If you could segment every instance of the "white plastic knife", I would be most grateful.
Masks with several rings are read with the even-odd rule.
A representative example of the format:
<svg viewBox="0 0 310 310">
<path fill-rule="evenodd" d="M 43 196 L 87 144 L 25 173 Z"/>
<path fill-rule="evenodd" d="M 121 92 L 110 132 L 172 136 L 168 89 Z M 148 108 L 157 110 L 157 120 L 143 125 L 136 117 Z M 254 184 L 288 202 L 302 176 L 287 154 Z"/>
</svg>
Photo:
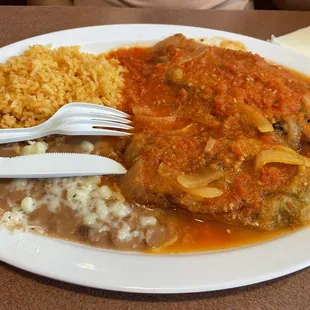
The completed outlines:
<svg viewBox="0 0 310 310">
<path fill-rule="evenodd" d="M 101 156 L 86 154 L 64 153 L 48 153 L 44 154 L 28 155 L 13 157 L 0 157 L 0 178 L 51 178 L 64 177 L 85 176 L 104 175 L 123 174 L 127 172 L 123 166 L 114 160 Z"/>
</svg>

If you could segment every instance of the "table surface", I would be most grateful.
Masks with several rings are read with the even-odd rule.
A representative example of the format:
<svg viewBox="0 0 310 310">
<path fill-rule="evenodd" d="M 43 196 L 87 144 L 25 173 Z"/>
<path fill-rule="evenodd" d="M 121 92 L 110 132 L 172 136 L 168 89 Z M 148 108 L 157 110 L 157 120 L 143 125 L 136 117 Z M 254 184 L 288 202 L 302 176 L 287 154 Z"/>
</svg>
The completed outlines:
<svg viewBox="0 0 310 310">
<path fill-rule="evenodd" d="M 15 268 L 0 262 L 0 283 L 1 309 L 97 309 L 158 309 L 165 307 L 170 310 L 179 309 L 237 309 L 242 310 L 249 309 L 309 309 L 310 295 L 310 268 L 279 279 L 251 286 L 223 291 L 192 294 L 174 295 L 155 295 L 120 293 L 89 288 L 68 284 L 38 276 Z M 87 8 L 77 7 L 0 7 L 0 47 L 29 37 L 54 31 L 85 26 L 121 23 L 153 23 L 189 25 L 229 31 L 251 36 L 266 40 L 273 34 L 278 36 L 310 25 L 310 12 L 248 11 L 241 12 L 217 11 L 184 11 L 124 9 L 91 7 Z M 288 249 L 288 253 L 294 249 Z"/>
</svg>

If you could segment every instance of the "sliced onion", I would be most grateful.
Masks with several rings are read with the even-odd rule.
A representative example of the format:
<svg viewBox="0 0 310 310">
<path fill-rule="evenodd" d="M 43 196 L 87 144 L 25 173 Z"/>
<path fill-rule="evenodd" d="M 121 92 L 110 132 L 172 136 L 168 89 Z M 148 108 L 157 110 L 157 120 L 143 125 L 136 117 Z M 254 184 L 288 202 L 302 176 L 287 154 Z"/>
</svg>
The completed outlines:
<svg viewBox="0 0 310 310">
<path fill-rule="evenodd" d="M 204 198 L 213 198 L 221 196 L 223 193 L 222 191 L 216 188 L 210 187 L 199 187 L 195 188 L 184 188 L 184 191 L 190 194 L 198 196 Z"/>
<path fill-rule="evenodd" d="M 137 121 L 145 123 L 151 126 L 153 125 L 155 126 L 160 125 L 164 125 L 168 124 L 169 125 L 176 122 L 175 121 L 178 119 L 174 116 L 164 116 L 160 117 L 143 115 L 135 115 L 134 120 Z"/>
<path fill-rule="evenodd" d="M 170 132 L 172 135 L 181 134 L 190 134 L 194 132 L 195 132 L 195 124 L 193 123 L 191 123 L 189 124 L 184 127 L 183 128 L 174 130 Z"/>
<path fill-rule="evenodd" d="M 206 168 L 199 173 L 198 173 L 190 175 L 178 175 L 177 180 L 183 187 L 188 188 L 194 188 L 207 186 L 210 183 L 222 177 L 223 177 L 223 175 L 221 171 L 212 169 L 210 168 Z"/>
<path fill-rule="evenodd" d="M 174 169 L 170 167 L 164 163 L 163 162 L 159 165 L 158 170 L 158 174 L 163 177 L 170 177 L 175 175 L 179 173 Z"/>
<path fill-rule="evenodd" d="M 264 116 L 255 108 L 251 106 L 247 105 L 243 105 L 241 108 L 241 110 L 247 117 L 250 120 L 257 126 L 260 131 L 264 133 L 268 132 L 272 132 L 275 130 L 274 129 L 270 121 Z"/>
<path fill-rule="evenodd" d="M 258 154 L 256 158 L 256 162 L 255 166 L 257 170 L 262 168 L 265 164 L 272 163 L 283 163 L 287 164 L 303 166 L 310 167 L 310 159 L 299 154 L 291 150 L 292 151 L 287 151 L 282 149 L 283 150 L 279 149 L 275 150 L 265 150 Z"/>
<path fill-rule="evenodd" d="M 151 251 L 154 252 L 158 253 L 159 252 L 163 251 L 163 250 L 177 242 L 179 238 L 178 234 L 175 234 L 172 238 L 163 244 L 157 247 L 155 247 L 151 248 Z"/>
<path fill-rule="evenodd" d="M 124 155 L 124 157 L 127 162 L 133 162 L 140 156 L 147 141 L 146 137 L 141 135 L 135 135 L 127 146 Z M 105 142 L 104 139 L 103 142 Z"/>
<path fill-rule="evenodd" d="M 294 154 L 297 154 L 300 155 L 297 153 L 292 149 L 288 147 L 281 145 L 280 145 L 275 148 L 278 150 L 280 150 Z"/>
<path fill-rule="evenodd" d="M 145 105 L 135 105 L 132 107 L 132 111 L 134 115 L 138 115 L 153 116 L 158 116 L 149 106 Z"/>
<path fill-rule="evenodd" d="M 196 115 L 188 116 L 187 118 L 195 122 L 200 123 L 209 127 L 213 128 L 219 126 L 220 122 L 212 115 L 208 113 L 203 114 L 205 115 Z"/>
<path fill-rule="evenodd" d="M 195 114 L 195 112 L 191 113 L 188 112 L 188 111 L 180 109 L 181 110 L 177 110 L 170 113 L 170 115 L 174 115 L 177 117 L 178 117 L 190 120 L 196 123 L 202 124 L 208 127 L 214 128 L 220 125 L 220 121 L 216 119 L 216 117 L 209 113 L 209 111 L 207 109 L 200 114 Z"/>
<path fill-rule="evenodd" d="M 308 95 L 304 95 L 302 99 L 302 102 L 306 105 L 304 106 L 310 107 L 310 94 L 306 94 Z"/>
<path fill-rule="evenodd" d="M 305 224 L 310 222 L 310 205 L 305 206 L 304 208 L 302 208 L 300 217 L 302 222 Z"/>
<path fill-rule="evenodd" d="M 212 150 L 216 143 L 216 140 L 214 138 L 210 137 L 209 140 L 208 140 L 204 151 L 207 153 L 208 153 Z"/>
<path fill-rule="evenodd" d="M 286 116 L 284 120 L 285 120 L 287 124 L 288 140 L 287 138 L 288 143 L 294 150 L 298 150 L 300 145 L 301 132 L 300 127 L 297 123 L 296 119 L 294 119 L 294 117 L 290 115 L 291 116 Z"/>
<path fill-rule="evenodd" d="M 135 125 L 139 127 L 139 125 L 144 127 L 153 128 L 159 130 L 174 130 L 181 129 L 188 125 L 189 121 L 186 119 L 179 118 L 175 116 L 162 116 L 158 117 L 152 116 L 139 115 L 135 115 L 133 118 Z"/>
<path fill-rule="evenodd" d="M 128 201 L 133 201 L 141 203 L 148 203 L 148 194 L 145 187 L 145 171 L 144 167 L 145 163 L 141 157 L 137 159 L 134 165 L 130 168 L 126 174 L 121 177 L 120 187 L 125 197 Z"/>
</svg>

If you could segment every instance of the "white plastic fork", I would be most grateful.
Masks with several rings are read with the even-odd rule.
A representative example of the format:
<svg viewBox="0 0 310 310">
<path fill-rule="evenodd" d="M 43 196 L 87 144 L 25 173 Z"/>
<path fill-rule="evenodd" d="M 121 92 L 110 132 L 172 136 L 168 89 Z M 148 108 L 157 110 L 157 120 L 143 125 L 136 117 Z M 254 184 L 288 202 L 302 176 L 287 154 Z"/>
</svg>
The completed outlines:
<svg viewBox="0 0 310 310">
<path fill-rule="evenodd" d="M 34 127 L 26 128 L 0 129 L 0 144 L 7 143 L 31 140 L 55 134 L 62 135 L 87 135 L 91 136 L 95 135 L 108 136 L 126 136 L 131 134 L 128 130 L 132 129 L 130 117 L 128 114 L 118 110 L 100 105 L 76 102 L 67 104 L 60 108 L 53 116 L 43 123 Z"/>
</svg>

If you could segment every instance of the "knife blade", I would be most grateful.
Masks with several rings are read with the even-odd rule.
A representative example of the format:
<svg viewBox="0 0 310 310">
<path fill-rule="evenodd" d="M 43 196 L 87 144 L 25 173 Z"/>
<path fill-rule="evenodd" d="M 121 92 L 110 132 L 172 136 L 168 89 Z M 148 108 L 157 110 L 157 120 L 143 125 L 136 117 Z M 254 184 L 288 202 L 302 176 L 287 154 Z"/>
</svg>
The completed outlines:
<svg viewBox="0 0 310 310">
<path fill-rule="evenodd" d="M 123 174 L 127 172 L 123 166 L 114 160 L 100 156 L 88 154 L 66 153 L 48 153 L 44 154 L 26 155 L 14 157 L 0 157 L 0 178 L 49 178 L 66 177 L 85 176 L 104 175 Z"/>
</svg>

